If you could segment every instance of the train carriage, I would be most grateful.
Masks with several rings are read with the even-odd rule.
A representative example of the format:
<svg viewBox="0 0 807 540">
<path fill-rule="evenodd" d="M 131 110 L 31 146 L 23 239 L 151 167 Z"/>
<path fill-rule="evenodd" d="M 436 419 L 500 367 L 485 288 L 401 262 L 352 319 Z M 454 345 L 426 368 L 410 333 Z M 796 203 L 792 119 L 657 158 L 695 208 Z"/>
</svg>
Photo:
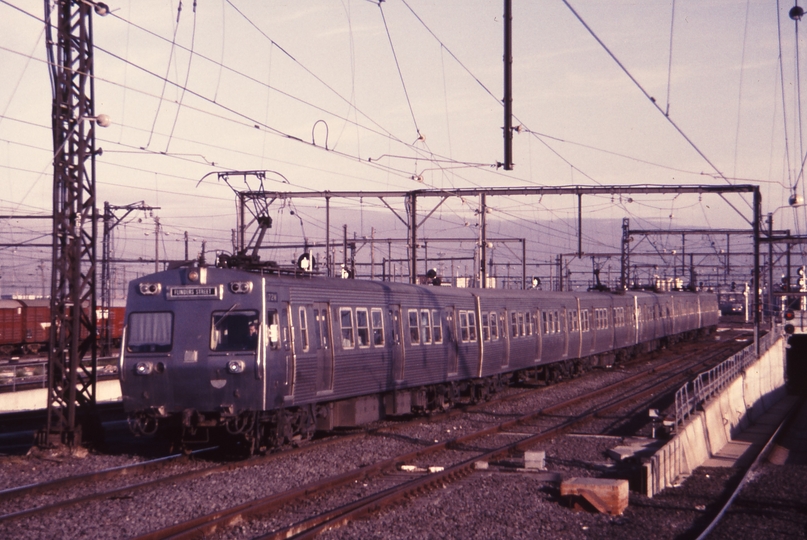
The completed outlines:
<svg viewBox="0 0 807 540">
<path fill-rule="evenodd" d="M 18 350 L 25 338 L 25 319 L 24 304 L 16 300 L 12 300 L 0 299 L 0 350 L 3 354 L 8 355 Z"/>
<path fill-rule="evenodd" d="M 132 281 L 129 290 L 120 370 L 124 404 L 136 432 L 151 433 L 160 425 L 177 431 L 186 440 L 202 432 L 225 431 L 255 448 L 282 442 L 296 436 L 310 436 L 314 430 L 361 424 L 389 415 L 441 409 L 463 396 L 481 400 L 508 378 L 532 374 L 551 380 L 590 365 L 609 365 L 647 341 L 659 342 L 673 336 L 663 330 L 671 326 L 674 333 L 691 333 L 716 322 L 716 301 L 704 301 L 715 316 L 700 316 L 701 294 L 632 292 L 617 294 L 598 292 L 572 293 L 469 289 L 310 277 L 296 278 L 224 268 L 194 266 L 161 272 Z"/>
</svg>

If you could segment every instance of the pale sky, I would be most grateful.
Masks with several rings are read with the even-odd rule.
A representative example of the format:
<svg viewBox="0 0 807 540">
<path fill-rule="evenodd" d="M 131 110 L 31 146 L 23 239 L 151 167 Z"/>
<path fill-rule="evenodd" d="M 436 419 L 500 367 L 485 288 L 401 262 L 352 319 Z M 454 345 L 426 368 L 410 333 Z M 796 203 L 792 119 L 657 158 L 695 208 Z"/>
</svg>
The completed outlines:
<svg viewBox="0 0 807 540">
<path fill-rule="evenodd" d="M 563 1 L 513 1 L 513 126 L 524 126 L 514 137 L 512 172 L 494 167 L 503 160 L 502 1 L 354 0 L 283 1 L 207 0 L 191 1 L 178 1 L 108 1 L 112 15 L 94 18 L 96 112 L 110 116 L 112 126 L 97 130 L 98 201 L 124 206 L 141 200 L 154 207 L 164 228 L 163 257 L 181 258 L 183 230 L 193 237 L 192 254 L 206 238 L 208 250 L 229 250 L 235 212 L 233 192 L 212 175 L 196 186 L 204 175 L 222 170 L 272 170 L 264 186 L 270 190 L 404 190 L 448 187 L 754 183 L 762 187 L 764 213 L 775 212 L 775 227 L 805 233 L 804 212 L 785 208 L 805 153 L 797 79 L 796 24 L 786 13 L 792 6 L 769 1 L 675 1 L 630 1 L 569 0 L 572 7 L 656 104 L 650 101 Z M 51 91 L 45 59 L 43 3 L 37 0 L 0 1 L 0 199 L 0 214 L 49 214 L 52 184 L 50 117 Z M 722 199 L 683 195 L 584 199 L 585 219 L 629 219 L 640 227 L 748 227 L 732 206 L 750 216 L 749 206 L 736 195 Z M 577 203 L 570 197 L 490 199 L 491 218 L 516 224 L 531 241 L 530 256 L 540 261 L 577 248 L 573 223 Z M 116 231 L 116 257 L 154 257 L 153 220 L 141 212 Z M 448 203 L 425 228 L 473 238 L 475 200 Z M 20 249 L 3 254 L 0 269 L 6 288 L 11 280 L 38 282 L 35 266 L 48 255 Z M 350 202 L 362 217 L 347 225 L 360 236 L 368 236 L 375 225 L 377 237 L 403 236 L 403 228 L 372 224 L 371 211 L 386 212 L 376 199 Z M 299 220 L 275 203 L 272 242 L 302 242 Z M 20 242 L 48 232 L 43 223 L 19 220 L 0 223 L 1 242 Z M 296 202 L 308 238 L 324 240 L 322 202 Z M 603 251 L 615 248 L 588 229 L 586 242 Z M 674 250 L 675 240 L 660 239 L 658 245 Z M 332 223 L 332 238 L 341 235 L 341 223 Z M 557 227 L 536 226 L 535 220 L 558 222 Z"/>
</svg>

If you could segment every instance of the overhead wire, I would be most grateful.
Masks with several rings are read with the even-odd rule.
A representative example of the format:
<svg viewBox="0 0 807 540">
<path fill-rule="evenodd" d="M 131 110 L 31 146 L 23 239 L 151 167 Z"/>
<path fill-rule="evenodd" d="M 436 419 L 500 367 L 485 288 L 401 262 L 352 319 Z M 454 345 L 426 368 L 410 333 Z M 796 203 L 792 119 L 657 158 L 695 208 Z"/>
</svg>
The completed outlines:
<svg viewBox="0 0 807 540">
<path fill-rule="evenodd" d="M 174 24 L 173 35 L 171 41 L 171 46 L 169 52 L 165 76 L 162 77 L 163 83 L 160 98 L 155 112 L 150 134 L 145 146 L 147 148 L 150 146 L 163 101 L 164 101 L 165 93 L 167 87 L 170 70 L 174 56 L 174 52 L 176 44 L 176 39 L 180 21 L 180 17 L 182 9 L 182 0 L 180 0 L 178 5 L 176 23 Z"/>
<path fill-rule="evenodd" d="M 193 0 L 193 18 L 191 44 L 190 47 L 191 54 L 189 55 L 185 78 L 177 105 L 173 123 L 166 144 L 165 152 L 167 153 L 175 130 L 181 109 L 189 79 L 194 56 L 193 54 L 195 42 L 197 21 L 197 0 Z M 181 1 L 180 3 L 180 10 L 181 8 Z"/>
<path fill-rule="evenodd" d="M 743 87 L 745 69 L 745 60 L 749 20 L 750 0 L 746 0 L 745 21 L 743 33 L 741 58 L 738 89 L 738 98 L 736 122 L 734 160 L 732 176 L 737 176 L 737 164 L 739 153 L 740 127 L 741 125 L 742 109 Z"/>
<path fill-rule="evenodd" d="M 568 0 L 561 0 L 594 39 L 612 59 L 617 65 L 651 103 L 665 118 L 670 124 L 709 166 L 724 180 L 731 186 L 731 183 L 720 170 L 690 138 L 664 110 L 663 111 L 656 101 L 639 82 L 585 21 L 582 17 L 571 5 Z"/>
<path fill-rule="evenodd" d="M 385 31 L 389 42 L 395 65 L 397 69 L 405 97 L 410 113 L 417 135 L 417 140 L 423 140 L 423 137 L 420 131 L 409 96 L 405 81 L 397 55 L 390 31 L 388 26 L 383 7 L 382 9 L 383 0 L 379 0 L 378 5 L 379 10 Z"/>
</svg>

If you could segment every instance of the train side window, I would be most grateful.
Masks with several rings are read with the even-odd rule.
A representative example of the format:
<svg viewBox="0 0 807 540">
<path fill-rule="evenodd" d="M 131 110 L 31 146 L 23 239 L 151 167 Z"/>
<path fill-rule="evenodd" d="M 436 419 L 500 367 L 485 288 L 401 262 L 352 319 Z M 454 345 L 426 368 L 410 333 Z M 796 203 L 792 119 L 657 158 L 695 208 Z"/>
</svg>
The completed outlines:
<svg viewBox="0 0 807 540">
<path fill-rule="evenodd" d="M 432 336 L 435 344 L 439 344 L 443 342 L 442 333 L 442 323 L 439 310 L 432 310 Z"/>
<path fill-rule="evenodd" d="M 425 309 L 420 311 L 420 319 L 421 333 L 422 343 L 426 344 L 431 343 L 431 328 L 430 311 Z"/>
<path fill-rule="evenodd" d="M 483 339 L 485 341 L 490 341 L 490 332 L 489 317 L 487 313 L 483 313 L 481 322 Z"/>
<path fill-rule="evenodd" d="M 469 340 L 468 312 L 464 311 L 459 312 L 461 335 L 461 342 L 468 342 Z"/>
<path fill-rule="evenodd" d="M 522 313 L 518 313 L 519 337 L 520 336 L 524 336 L 526 335 L 525 324 L 524 314 Z"/>
<path fill-rule="evenodd" d="M 257 311 L 213 311 L 212 319 L 210 348 L 214 351 L 252 351 L 257 350 L 259 318 Z"/>
<path fill-rule="evenodd" d="M 270 349 L 275 350 L 279 349 L 280 340 L 279 331 L 279 320 L 277 311 L 273 309 L 267 311 L 267 321 L 268 329 L 267 336 Z"/>
<path fill-rule="evenodd" d="M 569 313 L 569 323 L 571 332 L 575 332 L 579 331 L 579 327 L 577 310 L 571 310 Z"/>
<path fill-rule="evenodd" d="M 147 313 L 132 313 L 129 318 L 127 341 L 127 351 L 132 352 L 168 352 L 172 349 L 173 327 L 173 312 L 149 312 Z"/>
<path fill-rule="evenodd" d="M 342 343 L 343 349 L 352 349 L 354 346 L 353 321 L 353 317 L 351 308 L 340 308 L 340 320 Z"/>
<path fill-rule="evenodd" d="M 543 334 L 546 335 L 549 333 L 548 318 L 548 313 L 544 310 L 541 314 L 543 325 Z"/>
<path fill-rule="evenodd" d="M 307 320 L 306 311 L 305 307 L 300 306 L 299 311 L 300 333 L 301 336 L 302 348 L 304 352 L 309 350 L 309 338 Z"/>
<path fill-rule="evenodd" d="M 368 312 L 366 308 L 356 308 L 356 317 L 357 335 L 359 347 L 365 348 L 370 346 L 370 333 L 368 316 Z"/>
<path fill-rule="evenodd" d="M 408 316 L 410 336 L 410 343 L 414 345 L 419 345 L 420 343 L 419 325 L 418 316 L 418 310 L 412 309 L 408 311 Z"/>
<path fill-rule="evenodd" d="M 380 308 L 371 308 L 371 325 L 373 337 L 373 344 L 376 346 L 384 346 L 384 336 L 383 313 Z"/>
<path fill-rule="evenodd" d="M 469 341 L 477 341 L 477 333 L 476 322 L 475 317 L 473 312 L 468 312 L 468 316 L 467 321 L 468 319 Z"/>
<path fill-rule="evenodd" d="M 321 309 L 318 314 L 318 310 L 314 310 L 315 318 L 317 323 L 316 325 L 318 330 L 319 336 L 318 342 L 320 343 L 322 348 L 327 349 L 329 348 L 329 342 L 328 319 L 327 321 L 328 311 L 325 309 Z"/>
<path fill-rule="evenodd" d="M 590 332 L 589 311 L 590 310 L 586 309 L 581 311 L 580 315 L 581 317 L 581 332 Z"/>
<path fill-rule="evenodd" d="M 529 336 L 533 335 L 533 324 L 530 312 L 529 311 L 524 313 L 525 325 L 525 335 Z"/>
<path fill-rule="evenodd" d="M 490 333 L 492 341 L 497 341 L 499 334 L 499 319 L 496 312 L 490 312 Z"/>
<path fill-rule="evenodd" d="M 510 322 L 511 330 L 511 337 L 518 337 L 519 332 L 518 327 L 518 314 L 515 312 L 511 312 Z"/>
</svg>

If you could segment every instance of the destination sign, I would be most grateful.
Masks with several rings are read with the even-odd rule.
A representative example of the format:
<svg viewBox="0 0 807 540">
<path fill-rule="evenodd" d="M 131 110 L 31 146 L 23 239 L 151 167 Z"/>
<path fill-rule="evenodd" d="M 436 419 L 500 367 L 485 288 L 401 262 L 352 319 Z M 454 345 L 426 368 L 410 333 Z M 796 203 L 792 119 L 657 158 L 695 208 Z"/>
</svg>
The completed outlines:
<svg viewBox="0 0 807 540">
<path fill-rule="evenodd" d="M 183 287 L 168 287 L 168 299 L 201 299 L 220 298 L 218 286 L 187 286 Z"/>
</svg>

